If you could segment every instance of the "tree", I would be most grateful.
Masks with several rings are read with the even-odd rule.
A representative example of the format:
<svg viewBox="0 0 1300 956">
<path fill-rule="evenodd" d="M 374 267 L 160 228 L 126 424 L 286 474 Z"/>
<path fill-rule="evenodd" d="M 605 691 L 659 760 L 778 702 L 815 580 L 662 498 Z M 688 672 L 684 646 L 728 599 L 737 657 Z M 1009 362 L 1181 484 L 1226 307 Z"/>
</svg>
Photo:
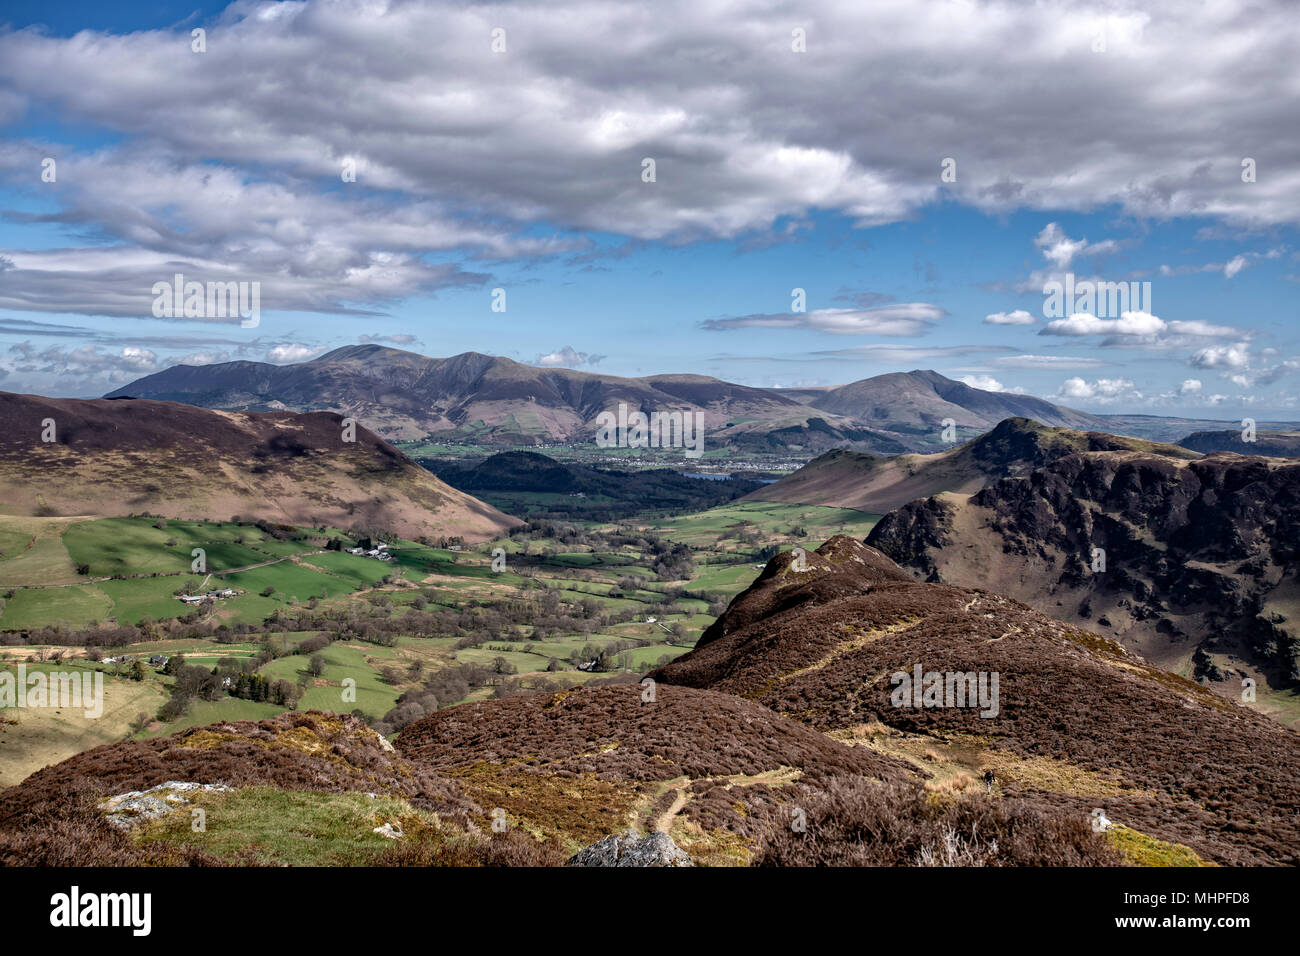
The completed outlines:
<svg viewBox="0 0 1300 956">
<path fill-rule="evenodd" d="M 268 585 L 260 592 L 262 597 L 270 597 L 276 593 L 275 587 Z"/>
<path fill-rule="evenodd" d="M 191 704 L 191 698 L 186 695 L 173 695 L 160 709 L 157 716 L 160 721 L 167 722 L 177 719 L 187 713 Z"/>
<path fill-rule="evenodd" d="M 137 659 L 132 664 L 129 675 L 131 680 L 139 682 L 144 680 L 146 676 L 146 669 L 143 663 Z"/>
<path fill-rule="evenodd" d="M 309 671 L 313 677 L 320 677 L 324 672 L 326 663 L 323 655 L 318 653 L 311 655 L 309 661 Z"/>
</svg>

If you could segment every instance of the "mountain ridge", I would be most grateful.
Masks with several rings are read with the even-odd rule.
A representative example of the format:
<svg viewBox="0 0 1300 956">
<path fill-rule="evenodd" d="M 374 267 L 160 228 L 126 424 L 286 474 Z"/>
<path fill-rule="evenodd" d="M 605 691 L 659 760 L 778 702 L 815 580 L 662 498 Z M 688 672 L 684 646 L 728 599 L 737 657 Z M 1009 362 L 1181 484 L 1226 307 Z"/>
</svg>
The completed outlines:
<svg viewBox="0 0 1300 956">
<path fill-rule="evenodd" d="M 381 529 L 409 537 L 459 536 L 472 541 L 488 540 L 521 522 L 449 486 L 365 428 L 356 425 L 354 440 L 346 440 L 343 421 L 335 413 L 249 412 L 214 411 L 187 404 L 134 399 L 57 399 L 0 392 L 0 417 L 10 426 L 0 434 L 0 482 L 10 491 L 3 507 L 11 515 L 121 515 L 143 511 L 181 519 L 239 516 L 294 524 Z"/>
<path fill-rule="evenodd" d="M 911 453 L 886 457 L 839 449 L 827 452 L 786 476 L 749 494 L 746 499 L 846 508 L 884 514 L 915 500 L 944 492 L 973 493 L 996 479 L 1021 475 L 1056 458 L 1082 450 L 1157 450 L 1172 457 L 1197 458 L 1200 453 L 1175 446 L 1095 431 L 1088 432 L 1047 426 L 1027 418 L 1010 418 L 998 423 L 992 430 L 948 450 L 930 454 Z"/>
<path fill-rule="evenodd" d="M 376 344 L 343 346 L 308 361 L 286 365 L 244 362 L 172 367 L 143 377 L 106 395 L 190 402 L 206 407 L 247 410 L 333 411 L 353 416 L 385 438 L 408 440 L 428 438 L 454 443 L 518 445 L 593 441 L 595 416 L 624 402 L 633 410 L 692 410 L 702 413 L 711 446 L 759 452 L 794 452 L 811 456 L 838 446 L 886 454 L 940 449 L 942 429 L 949 422 L 962 431 L 985 431 L 1007 417 L 1030 417 L 1048 426 L 1124 432 L 1135 436 L 1187 434 L 1200 420 L 1093 415 L 1027 395 L 980 390 L 927 369 L 888 373 L 826 389 L 755 388 L 703 375 L 664 373 L 635 378 L 562 368 L 542 368 L 475 351 L 437 359 Z"/>
<path fill-rule="evenodd" d="M 1300 537 L 1300 461 L 1218 452 L 1192 459 L 1161 454 L 1155 450 L 1084 450 L 1055 459 L 1020 476 L 1000 479 L 971 494 L 948 492 L 914 500 L 882 517 L 866 540 L 920 578 L 1007 593 L 1061 619 L 1081 617 L 1170 670 L 1195 667 L 1202 675 L 1248 663 L 1275 684 L 1300 680 L 1300 638 L 1295 622 L 1300 603 L 1296 542 Z"/>
<path fill-rule="evenodd" d="M 648 674 L 656 682 L 733 693 L 839 739 L 902 757 L 932 774 L 993 771 L 1002 794 L 1030 797 L 1085 819 L 1095 811 L 1144 834 L 1191 848 L 1205 859 L 1224 864 L 1295 864 L 1300 838 L 1300 734 L 1189 680 L 1166 672 L 1112 640 L 1047 616 L 1017 599 L 979 589 L 918 581 L 880 550 L 851 538 L 837 535 L 812 553 L 781 552 L 708 629 L 694 650 Z M 1000 676 L 993 709 L 946 700 L 918 706 L 897 696 L 898 677 L 914 671 Z"/>
</svg>

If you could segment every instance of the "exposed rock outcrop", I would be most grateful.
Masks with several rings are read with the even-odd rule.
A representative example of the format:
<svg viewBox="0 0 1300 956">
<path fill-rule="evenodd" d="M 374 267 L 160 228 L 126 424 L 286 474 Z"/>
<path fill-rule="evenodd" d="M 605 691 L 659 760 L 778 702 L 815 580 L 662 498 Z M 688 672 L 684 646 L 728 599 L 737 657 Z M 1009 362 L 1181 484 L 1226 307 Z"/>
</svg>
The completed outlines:
<svg viewBox="0 0 1300 956">
<path fill-rule="evenodd" d="M 656 831 L 640 838 L 634 831 L 612 835 L 580 851 L 567 861 L 566 866 L 583 867 L 673 867 L 694 865 L 689 855 L 679 848 L 666 833 Z"/>
</svg>

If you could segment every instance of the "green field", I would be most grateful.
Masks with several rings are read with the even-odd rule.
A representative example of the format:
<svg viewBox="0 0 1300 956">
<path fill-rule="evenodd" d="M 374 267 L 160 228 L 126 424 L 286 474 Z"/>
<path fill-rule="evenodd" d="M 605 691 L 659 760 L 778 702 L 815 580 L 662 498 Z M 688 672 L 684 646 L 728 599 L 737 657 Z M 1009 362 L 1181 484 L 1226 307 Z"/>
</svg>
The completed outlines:
<svg viewBox="0 0 1300 956">
<path fill-rule="evenodd" d="M 835 532 L 864 537 L 877 517 L 856 511 L 758 502 L 733 504 L 699 513 L 616 526 L 572 522 L 562 538 L 542 532 L 451 550 L 392 539 L 391 563 L 324 548 L 330 536 L 352 545 L 347 535 L 310 529 L 282 532 L 279 538 L 246 524 L 130 518 L 94 519 L 0 519 L 1 630 L 61 624 L 76 628 L 95 622 L 141 625 L 141 641 L 111 651 L 141 657 L 183 654 L 187 664 L 212 669 L 223 659 L 241 662 L 281 654 L 258 668 L 268 680 L 295 683 L 302 693 L 297 707 L 384 717 L 401 695 L 447 667 L 472 664 L 489 672 L 487 685 L 473 685 L 465 700 L 489 698 L 502 680 L 567 685 L 610 676 L 576 669 L 576 660 L 603 648 L 609 662 L 638 674 L 689 651 L 721 605 L 750 584 L 772 548 L 815 547 Z M 463 622 L 455 637 L 416 638 L 396 631 L 396 646 L 339 639 L 320 650 L 325 666 L 320 676 L 309 673 L 310 655 L 292 653 L 293 647 L 322 630 L 266 632 L 268 619 L 278 612 L 315 614 L 321 622 L 340 620 L 339 613 L 392 622 L 420 606 L 428 613 L 472 619 L 501 606 L 516 609 L 491 640 L 467 647 Z M 154 735 L 222 721 L 263 719 L 281 707 L 229 697 L 193 701 L 184 717 L 151 724 L 145 733 Z M 140 710 L 156 715 L 174 681 L 151 666 L 143 683 L 111 678 L 122 701 L 112 733 L 119 740 Z M 80 749 L 82 729 L 46 722 L 41 750 L 66 754 Z M 234 587 L 236 595 L 196 609 L 177 600 L 176 593 Z M 537 625 L 517 609 L 544 606 L 565 625 L 546 624 L 544 640 L 529 639 Z M 658 573 L 655 556 L 676 545 L 673 569 L 683 569 L 684 578 L 670 581 Z M 492 572 L 492 551 L 501 546 L 509 555 L 505 573 Z M 181 637 L 191 626 L 166 623 L 179 617 L 204 622 L 196 637 Z M 206 573 L 191 573 L 192 549 L 205 549 Z M 211 636 L 216 624 L 252 626 L 251 632 L 223 631 L 222 641 Z M 30 657 L 37 649 L 17 648 L 12 654 Z M 73 586 L 46 587 L 66 578 Z M 494 678 L 500 659 L 509 665 Z"/>
<path fill-rule="evenodd" d="M 299 704 L 301 710 L 315 709 L 346 713 L 358 708 L 372 716 L 380 717 L 394 706 L 400 691 L 382 681 L 378 668 L 396 656 L 394 649 L 372 646 L 358 646 L 334 643 L 321 652 L 326 667 L 320 678 L 314 678 Z M 295 682 L 306 675 L 309 657 L 301 655 L 293 655 L 270 662 L 259 671 L 269 679 L 280 679 Z M 355 681 L 355 701 L 344 700 L 344 682 L 347 678 Z"/>
<path fill-rule="evenodd" d="M 166 520 L 147 518 L 62 519 L 0 518 L 0 630 L 21 630 L 49 626 L 85 627 L 94 622 L 137 624 L 144 618 L 159 620 L 184 616 L 195 610 L 175 597 L 178 591 L 196 592 L 231 587 L 242 593 L 217 601 L 211 611 L 220 621 L 258 624 L 287 604 L 326 596 L 335 598 L 375 586 L 383 577 L 410 569 L 416 576 L 456 567 L 454 554 L 416 545 L 398 562 L 387 563 L 338 551 L 321 551 L 324 534 L 300 528 L 295 538 L 279 539 L 249 524 Z M 191 570 L 194 548 L 203 549 L 204 571 L 196 573 Z M 474 575 L 487 576 L 488 569 L 475 569 Z M 71 586 L 52 586 L 66 580 Z M 261 595 L 270 586 L 273 595 Z"/>
<path fill-rule="evenodd" d="M 697 546 L 721 549 L 726 541 L 736 538 L 738 533 L 748 530 L 767 538 L 775 537 L 793 539 L 792 529 L 801 528 L 808 532 L 802 546 L 812 550 L 837 533 L 864 538 L 879 519 L 879 515 L 848 509 L 766 502 L 737 502 L 691 515 L 653 520 L 645 525 L 674 540 Z"/>
<path fill-rule="evenodd" d="M 99 586 L 94 584 L 77 587 L 55 587 L 17 591 L 5 601 L 4 611 L 0 615 L 0 625 L 7 629 L 24 629 L 68 624 L 73 626 L 105 621 L 112 615 L 112 600 Z"/>
</svg>

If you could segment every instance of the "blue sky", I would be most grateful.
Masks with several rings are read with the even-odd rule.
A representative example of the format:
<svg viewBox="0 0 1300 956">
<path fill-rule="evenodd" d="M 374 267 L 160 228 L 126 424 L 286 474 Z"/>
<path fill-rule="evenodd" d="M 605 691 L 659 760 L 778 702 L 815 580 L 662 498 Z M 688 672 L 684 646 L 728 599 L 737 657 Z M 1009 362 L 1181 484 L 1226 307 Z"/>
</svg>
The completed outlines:
<svg viewBox="0 0 1300 956">
<path fill-rule="evenodd" d="M 492 6 L 343 0 L 305 3 L 5 4 L 0 51 L 0 389 L 94 396 L 177 362 L 304 360 L 341 345 L 373 340 L 437 356 L 472 350 L 622 376 L 688 371 L 755 385 L 832 385 L 890 371 L 928 367 L 984 388 L 1021 391 L 1092 411 L 1299 419 L 1300 143 L 1297 77 L 1281 56 L 1300 36 L 1285 4 L 1222 4 L 1209 13 L 1176 3 L 1013 3 L 748 5 Z M 190 279 L 258 282 L 260 322 L 154 318 L 152 285 L 178 272 Z M 1071 273 L 1078 281 L 1150 282 L 1150 300 L 1120 313 L 1046 315 L 1043 285 Z M 806 291 L 806 312 L 791 311 L 794 288 Z M 496 288 L 505 289 L 506 311 L 491 310 Z M 643 181 L 644 158 L 655 159 L 655 182 Z M 944 159 L 955 159 L 955 182 L 941 177 Z M 54 182 L 41 181 L 44 160 L 55 160 Z"/>
</svg>

